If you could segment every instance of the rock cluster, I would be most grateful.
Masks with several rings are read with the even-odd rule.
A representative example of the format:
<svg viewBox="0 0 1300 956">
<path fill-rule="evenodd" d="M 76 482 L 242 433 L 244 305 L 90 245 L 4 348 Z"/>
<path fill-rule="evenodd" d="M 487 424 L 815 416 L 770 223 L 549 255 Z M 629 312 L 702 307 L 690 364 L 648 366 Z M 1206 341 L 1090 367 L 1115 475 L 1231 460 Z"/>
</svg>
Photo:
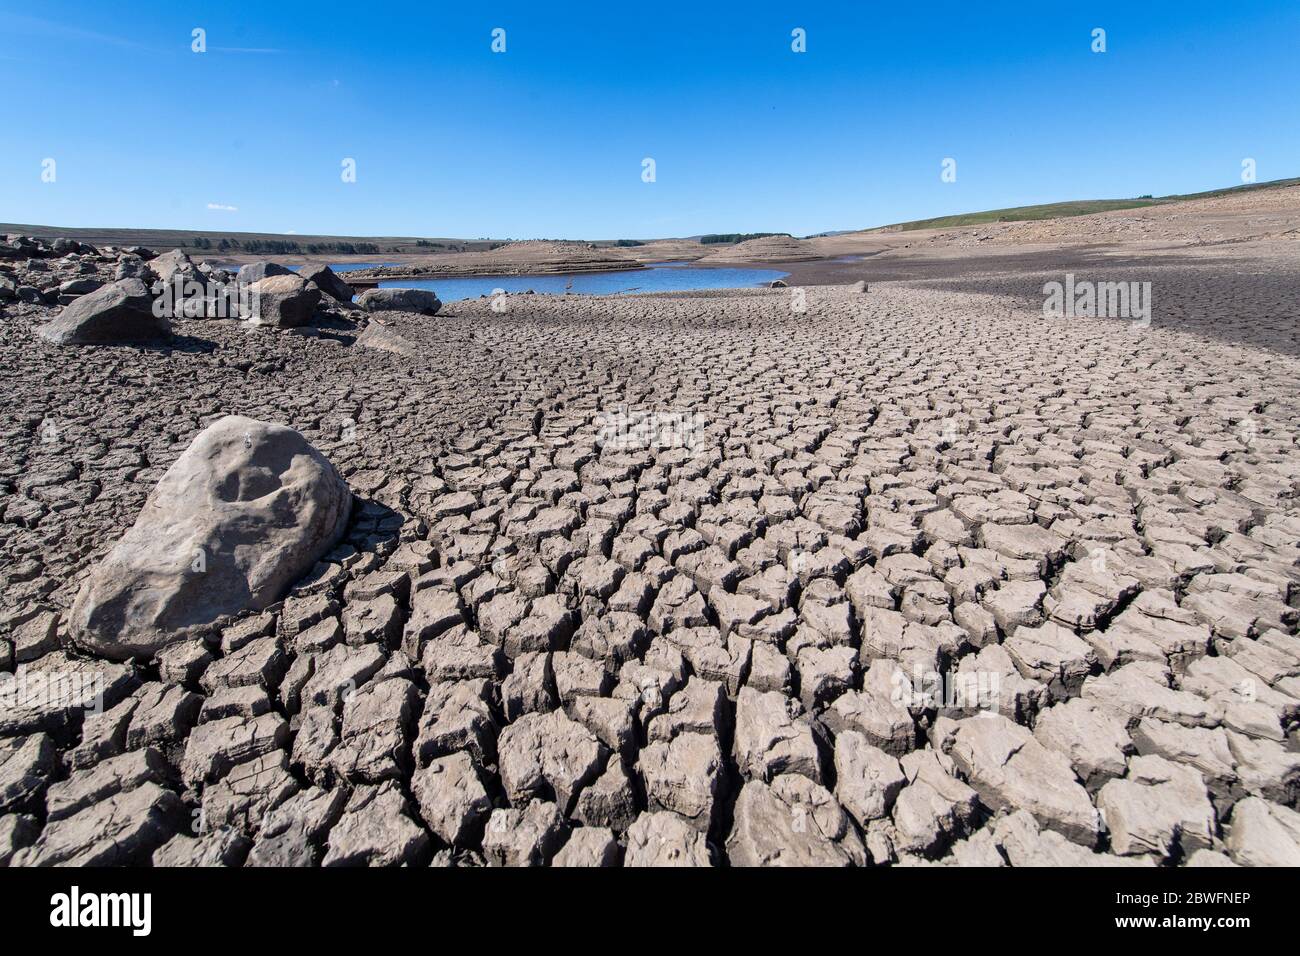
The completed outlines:
<svg viewBox="0 0 1300 956">
<path fill-rule="evenodd" d="M 9 236 L 0 245 L 0 307 L 10 303 L 63 307 L 34 331 L 42 341 L 57 345 L 127 345 L 165 347 L 193 329 L 172 325 L 175 320 L 230 318 L 281 331 L 337 327 L 340 323 L 364 329 L 366 319 L 353 302 L 353 290 L 326 265 L 310 265 L 298 273 L 271 261 L 246 264 L 235 274 L 205 262 L 195 262 L 180 249 L 158 255 L 147 249 L 102 249 L 61 239 L 49 244 L 20 236 Z M 383 290 L 396 293 L 396 300 L 379 308 L 435 314 L 439 304 L 433 292 L 420 292 L 417 301 L 406 302 L 410 290 Z M 5 260 L 23 260 L 7 266 Z"/>
</svg>

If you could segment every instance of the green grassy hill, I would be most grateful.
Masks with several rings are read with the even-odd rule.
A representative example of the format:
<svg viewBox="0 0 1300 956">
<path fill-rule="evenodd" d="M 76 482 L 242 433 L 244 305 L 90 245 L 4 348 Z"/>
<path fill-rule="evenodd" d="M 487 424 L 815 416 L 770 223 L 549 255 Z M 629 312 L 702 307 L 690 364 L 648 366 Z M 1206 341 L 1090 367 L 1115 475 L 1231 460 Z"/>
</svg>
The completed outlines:
<svg viewBox="0 0 1300 956">
<path fill-rule="evenodd" d="M 1243 191 L 1300 185 L 1300 178 L 1291 178 L 1218 189 L 1197 193 L 1156 197 L 1147 196 L 1130 199 L 1081 200 L 999 209 L 892 224 L 876 228 L 905 231 L 934 228 L 948 228 L 997 222 L 1027 221 L 1086 215 L 1121 209 L 1130 209 L 1196 199 L 1210 198 Z"/>
</svg>

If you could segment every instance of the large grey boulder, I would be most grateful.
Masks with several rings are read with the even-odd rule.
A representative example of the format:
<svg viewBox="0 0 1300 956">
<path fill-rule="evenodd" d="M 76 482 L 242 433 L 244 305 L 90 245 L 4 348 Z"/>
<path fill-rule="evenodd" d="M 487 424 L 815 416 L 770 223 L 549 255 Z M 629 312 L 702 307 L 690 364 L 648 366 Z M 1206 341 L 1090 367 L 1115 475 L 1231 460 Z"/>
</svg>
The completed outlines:
<svg viewBox="0 0 1300 956">
<path fill-rule="evenodd" d="M 302 266 L 298 274 L 305 281 L 313 282 L 326 294 L 338 301 L 351 303 L 355 291 L 327 265 L 320 264 Z"/>
<path fill-rule="evenodd" d="M 275 601 L 337 543 L 347 524 L 352 494 L 333 466 L 294 429 L 238 416 L 226 416 L 202 431 L 157 484 L 134 524 L 85 580 L 71 611 L 71 633 L 78 646 L 111 659 L 147 658 L 173 642 L 203 635 L 228 616 L 246 609 L 261 610 Z"/>
<path fill-rule="evenodd" d="M 183 282 L 190 281 L 203 282 L 204 275 L 190 257 L 180 250 L 176 249 L 158 256 L 149 263 L 149 268 L 162 282 L 170 284 L 178 279 Z"/>
<path fill-rule="evenodd" d="M 432 316 L 439 311 L 442 304 L 433 291 L 419 289 L 387 288 L 366 290 L 358 299 L 357 303 L 361 308 L 369 312 L 388 311 L 414 312 Z"/>
<path fill-rule="evenodd" d="M 164 341 L 171 336 L 170 324 L 165 316 L 155 315 L 151 295 L 143 282 L 135 277 L 111 283 L 77 299 L 65 307 L 55 319 L 38 330 L 44 340 L 58 345 L 135 343 Z"/>
<path fill-rule="evenodd" d="M 268 277 L 276 276 L 295 275 L 292 270 L 273 262 L 262 261 L 244 265 L 238 270 L 236 282 L 240 285 L 250 285 Z"/>
<path fill-rule="evenodd" d="M 310 323 L 321 298 L 320 288 L 295 275 L 274 275 L 247 286 L 246 318 L 254 324 L 286 328 L 300 327 Z"/>
</svg>

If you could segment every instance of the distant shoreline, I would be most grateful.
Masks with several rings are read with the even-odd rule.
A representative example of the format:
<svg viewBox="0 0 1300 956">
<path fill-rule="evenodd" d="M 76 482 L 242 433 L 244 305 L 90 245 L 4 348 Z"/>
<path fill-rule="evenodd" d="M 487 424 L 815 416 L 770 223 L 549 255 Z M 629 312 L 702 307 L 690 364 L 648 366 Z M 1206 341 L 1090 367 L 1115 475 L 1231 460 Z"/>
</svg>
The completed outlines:
<svg viewBox="0 0 1300 956">
<path fill-rule="evenodd" d="M 481 269 L 458 269 L 453 266 L 440 264 L 419 269 L 409 269 L 398 266 L 351 270 L 347 274 L 353 278 L 382 280 L 457 278 L 519 278 L 531 276 L 578 275 L 602 273 L 644 271 L 656 263 L 645 264 L 629 260 L 628 262 L 596 267 L 569 263 L 543 264 L 532 267 L 527 264 L 520 268 L 485 271 Z"/>
</svg>

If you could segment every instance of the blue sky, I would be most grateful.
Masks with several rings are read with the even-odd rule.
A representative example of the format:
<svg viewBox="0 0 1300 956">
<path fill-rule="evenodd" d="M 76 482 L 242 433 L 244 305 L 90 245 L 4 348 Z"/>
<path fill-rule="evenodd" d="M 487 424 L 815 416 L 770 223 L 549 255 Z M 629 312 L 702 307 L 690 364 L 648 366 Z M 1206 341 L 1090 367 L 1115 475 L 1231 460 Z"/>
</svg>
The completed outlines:
<svg viewBox="0 0 1300 956">
<path fill-rule="evenodd" d="M 798 235 L 1026 203 L 1195 191 L 1240 183 L 1242 158 L 1255 158 L 1259 181 L 1300 174 L 1300 3 L 1074 2 L 777 3 L 407 4 L 78 2 L 0 0 L 0 63 L 7 87 L 0 136 L 0 222 L 362 235 L 583 238 L 683 236 L 715 231 L 789 231 Z M 506 53 L 493 54 L 491 30 L 506 29 Z M 191 52 L 193 29 L 206 30 L 207 53 Z M 806 30 L 807 53 L 790 50 L 794 28 Z M 1106 29 L 1106 53 L 1090 51 L 1095 27 Z M 956 182 L 941 182 L 941 162 L 957 160 Z M 340 179 L 345 157 L 356 160 L 356 182 Z M 655 159 L 656 182 L 641 181 L 645 157 Z M 41 181 L 45 159 L 55 159 L 55 182 Z"/>
</svg>

